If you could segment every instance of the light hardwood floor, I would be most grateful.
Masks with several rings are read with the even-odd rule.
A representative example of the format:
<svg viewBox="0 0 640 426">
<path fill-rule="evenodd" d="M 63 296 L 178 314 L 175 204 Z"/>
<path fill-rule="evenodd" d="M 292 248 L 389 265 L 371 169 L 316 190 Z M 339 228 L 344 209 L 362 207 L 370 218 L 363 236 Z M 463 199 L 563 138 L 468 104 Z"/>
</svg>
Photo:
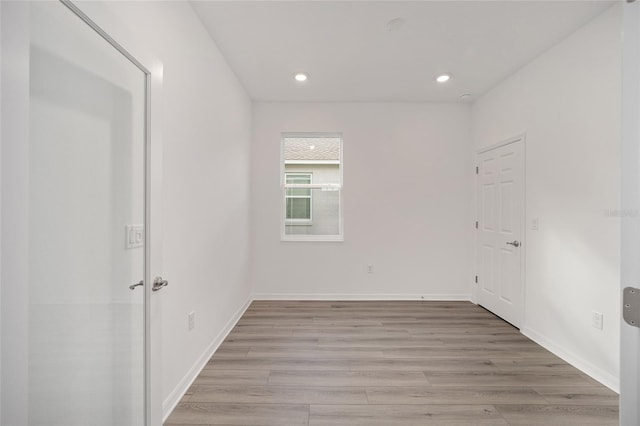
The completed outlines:
<svg viewBox="0 0 640 426">
<path fill-rule="evenodd" d="M 618 425 L 618 398 L 616 394 L 520 334 L 515 328 L 483 309 L 468 302 L 399 302 L 255 301 L 248 309 L 168 419 L 166 425 L 311 425 L 390 425 Z"/>
</svg>

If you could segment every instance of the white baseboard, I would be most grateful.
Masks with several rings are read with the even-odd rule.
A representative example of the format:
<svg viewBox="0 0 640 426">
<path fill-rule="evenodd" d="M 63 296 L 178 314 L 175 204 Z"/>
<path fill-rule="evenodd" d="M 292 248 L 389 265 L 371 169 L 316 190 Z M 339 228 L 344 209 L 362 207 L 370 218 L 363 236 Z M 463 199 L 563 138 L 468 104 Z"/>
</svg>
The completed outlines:
<svg viewBox="0 0 640 426">
<path fill-rule="evenodd" d="M 204 367 L 248 308 L 252 301 L 252 297 L 250 295 L 245 302 L 236 312 L 225 325 L 218 335 L 214 339 L 194 364 L 188 372 L 163 402 L 163 423 L 165 422 Z"/>
<path fill-rule="evenodd" d="M 410 301 L 414 300 L 437 301 L 470 301 L 471 294 L 375 294 L 344 294 L 338 293 L 332 294 L 326 293 L 304 293 L 300 294 L 292 293 L 255 293 L 251 295 L 253 300 L 293 300 L 310 301 L 314 300 L 327 301 Z"/>
<path fill-rule="evenodd" d="M 573 353 L 565 349 L 560 345 L 548 339 L 541 334 L 525 326 L 520 332 L 524 335 L 572 365 L 617 393 L 619 393 L 620 386 L 620 382 L 619 378 L 597 367 Z"/>
</svg>

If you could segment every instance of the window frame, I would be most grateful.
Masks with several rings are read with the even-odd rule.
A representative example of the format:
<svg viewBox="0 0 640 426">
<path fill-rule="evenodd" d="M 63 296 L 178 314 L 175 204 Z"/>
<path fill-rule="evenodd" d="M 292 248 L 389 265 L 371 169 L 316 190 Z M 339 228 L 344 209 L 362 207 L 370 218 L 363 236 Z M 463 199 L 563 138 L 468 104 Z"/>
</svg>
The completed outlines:
<svg viewBox="0 0 640 426">
<path fill-rule="evenodd" d="M 285 187 L 285 226 L 288 225 L 312 226 L 313 222 L 313 198 L 312 189 L 309 189 L 309 196 L 295 195 L 288 195 Z M 288 199 L 306 199 L 309 198 L 309 218 L 287 218 L 286 216 L 288 212 L 287 204 Z M 309 185 L 313 184 L 313 172 L 285 172 L 284 178 L 286 187 L 287 175 L 301 175 L 308 176 Z M 299 186 L 305 184 L 294 184 L 296 185 L 295 189 L 306 189 Z"/>
<path fill-rule="evenodd" d="M 344 182 L 343 176 L 344 162 L 344 156 L 343 151 L 344 139 L 342 133 L 330 132 L 281 132 L 280 151 L 280 169 L 281 205 L 280 223 L 281 231 L 281 241 L 286 242 L 344 242 L 343 194 Z M 339 184 L 286 184 L 286 173 L 300 174 L 309 172 L 287 172 L 285 160 L 285 140 L 288 138 L 337 138 L 340 140 L 339 153 Z M 297 225 L 286 218 L 286 189 L 295 188 L 300 189 L 307 188 L 312 190 L 317 189 L 321 189 L 338 190 L 339 194 L 338 207 L 338 233 L 334 235 L 322 235 L 286 234 L 286 226 Z M 311 216 L 313 219 L 313 214 L 311 211 Z M 313 201 L 313 194 L 311 198 Z"/>
</svg>

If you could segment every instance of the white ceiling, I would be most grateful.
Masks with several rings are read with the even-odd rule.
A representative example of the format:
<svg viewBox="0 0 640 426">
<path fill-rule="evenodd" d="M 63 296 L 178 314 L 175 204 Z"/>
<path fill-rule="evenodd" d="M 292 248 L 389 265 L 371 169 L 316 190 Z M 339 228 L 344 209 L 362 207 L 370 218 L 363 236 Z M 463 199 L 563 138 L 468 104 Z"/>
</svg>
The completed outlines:
<svg viewBox="0 0 640 426">
<path fill-rule="evenodd" d="M 606 1 L 337 1 L 193 1 L 192 5 L 253 100 L 271 101 L 460 101 L 460 94 L 470 93 L 474 99 L 599 14 L 613 3 Z M 403 18 L 405 22 L 401 30 L 389 31 L 386 24 L 394 18 Z M 436 84 L 434 77 L 443 72 L 451 73 L 452 78 L 447 84 Z M 308 72 L 309 80 L 302 85 L 293 79 L 293 74 L 299 71 Z"/>
</svg>

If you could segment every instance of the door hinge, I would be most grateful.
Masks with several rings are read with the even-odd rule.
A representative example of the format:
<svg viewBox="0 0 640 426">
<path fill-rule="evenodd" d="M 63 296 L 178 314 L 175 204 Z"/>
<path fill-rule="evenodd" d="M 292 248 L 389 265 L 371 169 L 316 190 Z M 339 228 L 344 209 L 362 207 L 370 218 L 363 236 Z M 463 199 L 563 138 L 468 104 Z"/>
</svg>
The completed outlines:
<svg viewBox="0 0 640 426">
<path fill-rule="evenodd" d="M 475 223 L 475 228 L 478 229 L 479 227 L 479 223 L 477 220 Z"/>
<path fill-rule="evenodd" d="M 626 287 L 623 291 L 623 318 L 625 322 L 632 326 L 636 327 L 640 327 L 640 289 L 635 288 L 631 287 Z"/>
<path fill-rule="evenodd" d="M 477 285 L 478 281 L 478 277 L 476 274 L 475 278 L 475 282 Z"/>
<path fill-rule="evenodd" d="M 476 166 L 476 175 L 480 174 L 479 173 L 479 168 L 480 167 Z"/>
</svg>

